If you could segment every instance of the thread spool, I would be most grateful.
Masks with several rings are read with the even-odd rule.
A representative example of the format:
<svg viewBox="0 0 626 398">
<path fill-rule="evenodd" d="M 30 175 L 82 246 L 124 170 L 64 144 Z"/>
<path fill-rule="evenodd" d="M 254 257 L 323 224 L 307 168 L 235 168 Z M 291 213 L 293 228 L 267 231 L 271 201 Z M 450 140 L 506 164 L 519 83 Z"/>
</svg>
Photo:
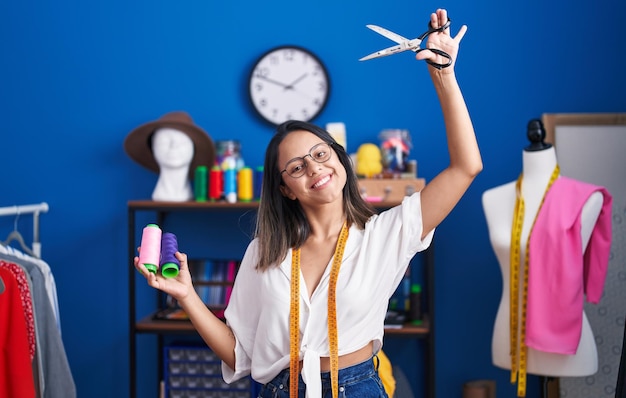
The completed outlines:
<svg viewBox="0 0 626 398">
<path fill-rule="evenodd" d="M 412 284 L 411 287 L 410 295 L 409 318 L 411 323 L 415 325 L 421 325 L 423 321 L 422 320 L 422 307 L 421 296 L 422 290 L 420 284 Z"/>
<path fill-rule="evenodd" d="M 177 237 L 172 233 L 167 232 L 162 234 L 161 243 L 161 259 L 160 263 L 161 273 L 165 278 L 172 278 L 178 275 L 180 267 L 180 262 L 175 256 L 175 254 L 178 250 Z"/>
<path fill-rule="evenodd" d="M 240 201 L 247 202 L 251 201 L 253 198 L 253 172 L 251 168 L 247 167 L 244 167 L 239 170 L 237 179 L 238 181 L 238 198 Z"/>
<path fill-rule="evenodd" d="M 148 224 L 142 231 L 141 247 L 140 250 L 139 263 L 144 265 L 151 273 L 157 273 L 160 261 L 162 232 L 160 228 L 157 224 Z"/>
<path fill-rule="evenodd" d="M 233 169 L 226 169 L 223 174 L 224 176 L 224 195 L 227 202 L 231 203 L 235 203 L 237 200 L 237 170 Z"/>
<path fill-rule="evenodd" d="M 223 191 L 223 172 L 219 166 L 216 165 L 211 168 L 209 175 L 209 200 L 216 201 L 221 199 Z"/>
<path fill-rule="evenodd" d="M 254 189 L 254 198 L 255 200 L 259 200 L 261 196 L 261 192 L 264 170 L 264 166 L 260 166 L 255 169 L 254 174 L 253 191 Z"/>
<path fill-rule="evenodd" d="M 207 199 L 207 186 L 208 182 L 207 177 L 207 166 L 201 165 L 196 168 L 194 176 L 194 192 L 195 200 L 199 202 L 205 202 Z"/>
</svg>

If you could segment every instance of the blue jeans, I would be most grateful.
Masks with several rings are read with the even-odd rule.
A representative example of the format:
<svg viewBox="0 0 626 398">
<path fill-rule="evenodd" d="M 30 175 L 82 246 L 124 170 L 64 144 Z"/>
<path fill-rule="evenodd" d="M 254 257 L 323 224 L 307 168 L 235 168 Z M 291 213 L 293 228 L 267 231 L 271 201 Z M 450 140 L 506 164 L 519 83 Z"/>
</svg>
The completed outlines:
<svg viewBox="0 0 626 398">
<path fill-rule="evenodd" d="M 370 359 L 362 363 L 338 370 L 338 378 L 339 398 L 388 398 L 378 374 L 377 367 L 374 362 L 378 363 L 377 358 L 373 359 L 375 360 Z M 289 369 L 283 369 L 276 377 L 261 388 L 258 398 L 289 398 Z M 330 372 L 321 372 L 322 386 L 322 398 L 332 398 Z M 299 376 L 298 393 L 298 398 L 305 398 L 306 387 L 301 376 Z"/>
</svg>

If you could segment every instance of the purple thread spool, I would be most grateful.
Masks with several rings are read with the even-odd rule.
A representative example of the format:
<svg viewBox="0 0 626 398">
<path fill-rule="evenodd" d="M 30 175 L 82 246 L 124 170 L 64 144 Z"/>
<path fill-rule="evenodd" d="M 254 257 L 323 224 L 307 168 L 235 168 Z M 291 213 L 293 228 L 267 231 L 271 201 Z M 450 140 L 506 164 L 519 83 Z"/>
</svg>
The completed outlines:
<svg viewBox="0 0 626 398">
<path fill-rule="evenodd" d="M 161 254 L 161 248 L 162 232 L 158 225 L 154 224 L 148 224 L 143 230 L 142 234 L 140 255 L 139 258 L 139 263 L 144 265 L 150 273 L 157 273 Z"/>
<path fill-rule="evenodd" d="M 175 277 L 178 275 L 180 267 L 180 261 L 175 257 L 175 253 L 178 251 L 177 238 L 173 233 L 163 233 L 161 241 L 161 272 L 164 277 L 169 278 Z"/>
</svg>

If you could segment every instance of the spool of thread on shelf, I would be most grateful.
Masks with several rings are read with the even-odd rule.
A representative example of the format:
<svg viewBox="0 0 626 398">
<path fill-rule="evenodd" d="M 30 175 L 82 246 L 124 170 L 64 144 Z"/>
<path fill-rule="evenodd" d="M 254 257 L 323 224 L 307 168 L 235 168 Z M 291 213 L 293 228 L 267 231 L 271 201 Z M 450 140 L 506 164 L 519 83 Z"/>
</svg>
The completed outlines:
<svg viewBox="0 0 626 398">
<path fill-rule="evenodd" d="M 237 180 L 238 178 L 238 199 L 243 202 L 250 202 L 253 198 L 253 172 L 251 168 L 247 167 L 244 167 L 239 170 Z"/>
<path fill-rule="evenodd" d="M 235 203 L 237 200 L 237 169 L 225 169 L 224 172 L 224 195 L 227 202 L 231 203 Z"/>
<path fill-rule="evenodd" d="M 208 171 L 206 166 L 201 165 L 196 168 L 194 176 L 194 194 L 196 202 L 205 202 L 207 199 Z"/>
<path fill-rule="evenodd" d="M 139 260 L 139 263 L 144 265 L 151 273 L 157 273 L 160 261 L 162 232 L 160 228 L 157 224 L 149 224 L 142 230 L 142 235 Z"/>
<path fill-rule="evenodd" d="M 254 174 L 254 180 L 253 184 L 254 194 L 254 199 L 259 201 L 261 196 L 262 180 L 263 182 L 264 167 L 260 166 L 255 169 Z"/>
<path fill-rule="evenodd" d="M 172 233 L 167 232 L 162 234 L 161 245 L 161 259 L 160 266 L 162 275 L 166 278 L 172 278 L 178 275 L 180 268 L 180 262 L 175 256 L 175 254 L 178 250 L 177 237 Z"/>
<path fill-rule="evenodd" d="M 223 172 L 219 166 L 216 165 L 211 168 L 209 175 L 209 200 L 216 201 L 221 199 L 223 191 Z"/>
<path fill-rule="evenodd" d="M 420 284 L 412 284 L 410 294 L 409 321 L 414 325 L 421 325 L 423 321 L 422 318 L 422 309 L 421 296 L 422 290 Z"/>
</svg>

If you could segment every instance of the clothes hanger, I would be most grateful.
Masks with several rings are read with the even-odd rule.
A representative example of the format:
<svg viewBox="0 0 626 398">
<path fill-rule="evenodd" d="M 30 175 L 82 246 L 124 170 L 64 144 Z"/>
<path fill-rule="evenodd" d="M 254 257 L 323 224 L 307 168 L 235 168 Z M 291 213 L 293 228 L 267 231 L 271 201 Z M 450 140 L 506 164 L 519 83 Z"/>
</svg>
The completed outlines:
<svg viewBox="0 0 626 398">
<path fill-rule="evenodd" d="M 18 212 L 14 221 L 14 228 L 12 232 L 8 236 L 2 244 L 8 247 L 11 242 L 16 241 L 20 246 L 20 248 L 28 254 L 34 257 L 38 257 L 35 254 L 28 246 L 25 242 L 23 237 L 17 228 L 18 220 L 21 213 Z"/>
</svg>

